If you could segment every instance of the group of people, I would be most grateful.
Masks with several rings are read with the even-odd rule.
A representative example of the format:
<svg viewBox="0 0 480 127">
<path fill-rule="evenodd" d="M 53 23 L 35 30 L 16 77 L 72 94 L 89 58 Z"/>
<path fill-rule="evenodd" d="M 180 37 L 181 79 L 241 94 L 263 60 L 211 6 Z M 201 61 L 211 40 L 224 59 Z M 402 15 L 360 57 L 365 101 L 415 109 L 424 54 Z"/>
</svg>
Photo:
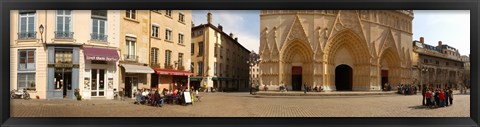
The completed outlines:
<svg viewBox="0 0 480 127">
<path fill-rule="evenodd" d="M 400 94 L 407 95 L 416 95 L 417 93 L 417 88 L 418 90 L 417 86 L 413 85 L 405 84 L 400 84 L 402 85 L 398 85 L 397 88 L 398 91 L 396 91 Z"/>
<path fill-rule="evenodd" d="M 164 88 L 162 91 L 157 90 L 153 89 L 138 89 L 136 94 L 136 99 L 134 103 L 135 104 L 142 104 L 156 106 L 161 107 L 163 106 L 165 102 L 173 104 L 174 103 L 184 105 L 186 104 L 184 92 L 187 90 L 182 88 L 178 89 L 170 90 Z M 192 99 L 193 101 L 193 96 L 191 95 Z M 190 94 L 194 93 L 191 91 Z M 192 89 L 194 88 L 190 89 L 191 90 L 194 90 Z"/>
<path fill-rule="evenodd" d="M 447 89 L 437 88 L 428 88 L 424 87 L 424 88 L 422 91 L 423 98 L 422 103 L 425 106 L 427 106 L 431 108 L 443 107 L 448 106 L 453 104 L 453 92 L 452 88 L 448 87 Z"/>
</svg>

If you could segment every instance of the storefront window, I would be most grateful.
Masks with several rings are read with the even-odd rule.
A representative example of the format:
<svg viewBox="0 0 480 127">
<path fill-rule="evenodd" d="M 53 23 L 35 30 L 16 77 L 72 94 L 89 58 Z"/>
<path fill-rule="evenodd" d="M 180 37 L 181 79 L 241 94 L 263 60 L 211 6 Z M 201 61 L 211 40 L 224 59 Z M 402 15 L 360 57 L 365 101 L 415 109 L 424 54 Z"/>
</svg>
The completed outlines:
<svg viewBox="0 0 480 127">
<path fill-rule="evenodd" d="M 72 64 L 72 54 L 73 54 L 72 50 L 56 50 L 55 53 L 55 63 L 70 64 Z"/>
</svg>

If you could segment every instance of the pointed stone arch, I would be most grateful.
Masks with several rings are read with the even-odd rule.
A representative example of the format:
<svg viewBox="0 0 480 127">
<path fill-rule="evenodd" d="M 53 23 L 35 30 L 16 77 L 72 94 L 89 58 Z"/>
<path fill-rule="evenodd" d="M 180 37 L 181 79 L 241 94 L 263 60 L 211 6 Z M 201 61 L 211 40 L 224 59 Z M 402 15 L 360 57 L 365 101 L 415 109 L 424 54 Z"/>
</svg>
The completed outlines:
<svg viewBox="0 0 480 127">
<path fill-rule="evenodd" d="M 344 29 L 336 34 L 327 42 L 327 46 L 325 48 L 324 54 L 324 58 L 326 62 L 326 67 L 327 71 L 326 80 L 327 86 L 334 90 L 335 86 L 335 66 L 343 63 L 335 63 L 335 58 L 338 51 L 343 48 L 347 49 L 352 56 L 353 60 L 353 86 L 352 90 L 370 90 L 370 84 L 369 80 L 370 76 L 370 60 L 372 57 L 369 49 L 367 44 L 359 35 L 355 34 L 355 32 L 350 29 Z"/>
<path fill-rule="evenodd" d="M 383 50 L 382 53 L 379 58 L 380 58 L 378 62 L 380 72 L 380 75 L 382 75 L 382 71 L 387 71 L 388 73 L 388 84 L 391 85 L 396 85 L 402 83 L 401 78 L 402 70 L 400 57 L 393 47 L 389 47 L 389 48 Z M 379 84 L 382 85 L 384 84 Z M 386 62 L 386 66 L 385 64 Z"/>
<path fill-rule="evenodd" d="M 281 71 L 281 76 L 280 74 L 279 82 L 284 82 L 289 90 L 292 90 L 294 86 L 293 87 L 292 78 L 292 68 L 295 67 L 301 67 L 302 69 L 302 76 L 301 78 L 302 84 L 305 82 L 310 85 L 314 84 L 313 83 L 313 57 L 314 53 L 310 46 L 305 42 L 299 39 L 294 39 L 289 42 L 286 43 L 280 51 L 281 51 L 281 55 L 279 65 L 280 63 L 280 68 L 281 68 L 285 69 Z"/>
</svg>

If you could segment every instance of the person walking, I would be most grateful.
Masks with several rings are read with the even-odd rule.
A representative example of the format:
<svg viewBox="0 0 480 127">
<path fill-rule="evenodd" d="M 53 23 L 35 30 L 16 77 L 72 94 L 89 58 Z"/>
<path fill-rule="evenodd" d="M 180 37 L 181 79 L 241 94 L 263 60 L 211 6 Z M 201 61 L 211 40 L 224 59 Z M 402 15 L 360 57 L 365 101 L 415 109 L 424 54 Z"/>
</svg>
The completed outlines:
<svg viewBox="0 0 480 127">
<path fill-rule="evenodd" d="M 440 102 L 439 95 L 440 94 L 438 89 L 436 89 L 435 92 L 435 97 L 434 95 L 435 100 L 435 104 L 437 107 L 440 106 Z"/>
<path fill-rule="evenodd" d="M 453 105 L 453 92 L 452 88 L 449 88 L 448 92 L 449 100 L 450 105 Z"/>
<path fill-rule="evenodd" d="M 307 92 L 307 83 L 305 82 L 303 86 L 304 86 L 304 94 L 308 93 Z"/>
<path fill-rule="evenodd" d="M 422 89 L 422 105 L 426 105 L 425 101 L 426 97 L 426 93 L 427 91 L 425 85 Z M 428 99 L 427 98 L 427 100 L 428 100 Z"/>
<path fill-rule="evenodd" d="M 444 93 L 445 91 L 445 106 L 449 106 L 449 91 L 447 90 L 450 88 L 448 88 L 446 89 L 445 89 Z"/>
<path fill-rule="evenodd" d="M 431 99 L 427 101 L 430 101 L 430 107 L 435 107 L 435 93 L 433 87 L 430 92 L 431 93 L 430 98 Z"/>
</svg>

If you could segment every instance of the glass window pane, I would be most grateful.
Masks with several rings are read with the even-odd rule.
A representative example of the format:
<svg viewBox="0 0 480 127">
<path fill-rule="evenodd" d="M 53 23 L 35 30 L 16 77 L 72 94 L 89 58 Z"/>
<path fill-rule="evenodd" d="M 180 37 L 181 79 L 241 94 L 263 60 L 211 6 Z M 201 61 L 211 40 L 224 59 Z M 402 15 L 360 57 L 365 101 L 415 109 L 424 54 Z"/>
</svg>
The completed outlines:
<svg viewBox="0 0 480 127">
<path fill-rule="evenodd" d="M 126 17 L 129 17 L 130 19 L 130 10 L 126 10 Z"/>
<path fill-rule="evenodd" d="M 132 10 L 132 17 L 130 18 L 135 19 L 136 17 L 136 11 L 134 10 Z"/>
<path fill-rule="evenodd" d="M 57 31 L 63 31 L 63 17 L 59 16 L 57 18 Z"/>
<path fill-rule="evenodd" d="M 99 33 L 103 35 L 105 34 L 105 27 L 106 23 L 105 20 L 100 20 L 100 28 Z"/>
<path fill-rule="evenodd" d="M 57 10 L 57 15 L 63 15 L 63 13 L 64 15 L 63 10 Z"/>
<path fill-rule="evenodd" d="M 92 26 L 93 28 L 92 29 L 93 33 L 98 33 L 98 20 L 97 19 L 93 19 L 93 23 Z"/>
<path fill-rule="evenodd" d="M 26 32 L 27 22 L 26 24 L 27 20 L 26 22 L 26 17 L 21 17 L 20 22 L 20 32 Z"/>
<path fill-rule="evenodd" d="M 35 51 L 29 51 L 28 54 L 28 63 L 34 63 L 35 53 Z"/>
<path fill-rule="evenodd" d="M 71 19 L 70 21 L 71 18 L 69 17 L 65 17 L 65 24 L 64 28 L 65 26 L 65 31 L 68 32 L 70 31 L 70 26 L 71 22 L 70 24 Z"/>
<path fill-rule="evenodd" d="M 65 11 L 65 15 L 71 15 L 71 10 L 63 10 Z"/>
<path fill-rule="evenodd" d="M 33 74 L 28 74 L 28 78 L 27 76 L 28 80 L 27 78 L 28 83 L 27 86 L 28 84 L 27 88 L 34 89 L 36 86 L 35 77 L 35 73 L 31 73 Z"/>
<path fill-rule="evenodd" d="M 25 74 L 18 74 L 18 77 L 17 90 L 20 90 L 26 87 L 26 84 L 27 80 L 26 82 L 27 75 Z"/>
<path fill-rule="evenodd" d="M 34 17 L 29 17 L 28 20 L 28 30 L 26 31 L 30 32 L 34 32 L 35 27 L 34 24 Z"/>
</svg>

